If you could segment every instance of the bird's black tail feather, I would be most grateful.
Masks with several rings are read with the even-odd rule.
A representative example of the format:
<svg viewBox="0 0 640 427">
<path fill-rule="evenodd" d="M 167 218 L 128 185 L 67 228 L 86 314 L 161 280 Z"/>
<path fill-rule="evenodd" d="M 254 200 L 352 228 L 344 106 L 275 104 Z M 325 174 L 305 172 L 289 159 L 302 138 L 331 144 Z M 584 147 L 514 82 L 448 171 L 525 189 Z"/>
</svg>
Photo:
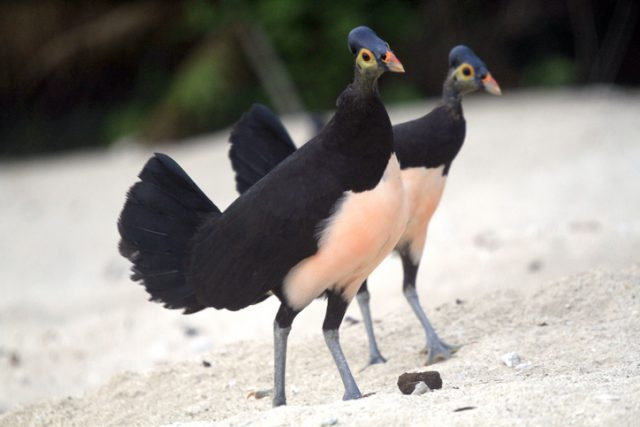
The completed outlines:
<svg viewBox="0 0 640 427">
<path fill-rule="evenodd" d="M 229 154 L 233 168 L 236 174 L 235 178 L 237 191 L 242 194 L 273 169 L 282 161 L 296 150 L 295 145 L 279 118 L 269 109 L 265 106 L 260 104 L 254 104 L 250 110 L 242 116 L 232 129 L 230 137 L 231 148 Z"/>
<path fill-rule="evenodd" d="M 163 302 L 166 308 L 183 309 L 186 315 L 206 308 L 196 300 L 194 290 L 187 284 L 185 268 L 188 264 L 187 260 L 190 241 L 199 227 L 208 217 L 220 215 L 220 211 L 197 186 L 180 166 L 172 159 L 166 155 L 157 153 L 148 161 L 139 175 L 140 181 L 134 184 L 130 189 L 118 222 L 118 227 L 121 238 L 119 246 L 120 253 L 133 263 L 131 279 L 141 281 L 150 295 L 150 300 Z"/>
</svg>

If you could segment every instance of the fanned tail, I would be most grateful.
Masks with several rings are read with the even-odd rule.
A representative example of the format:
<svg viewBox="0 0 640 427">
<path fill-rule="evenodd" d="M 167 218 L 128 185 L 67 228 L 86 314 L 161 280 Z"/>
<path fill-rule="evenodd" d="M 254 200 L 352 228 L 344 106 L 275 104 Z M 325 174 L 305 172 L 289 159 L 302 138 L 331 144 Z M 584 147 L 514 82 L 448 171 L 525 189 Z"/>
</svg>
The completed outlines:
<svg viewBox="0 0 640 427">
<path fill-rule="evenodd" d="M 197 230 L 206 219 L 220 215 L 220 211 L 207 197 L 176 162 L 167 155 L 156 153 L 145 165 L 139 175 L 140 181 L 136 182 L 130 189 L 118 222 L 118 227 L 121 238 L 119 245 L 119 252 L 133 263 L 131 279 L 141 281 L 150 295 L 150 300 L 162 302 L 167 309 L 183 309 L 186 315 L 206 308 L 196 300 L 194 290 L 188 285 L 185 272 L 190 241 Z"/>
<path fill-rule="evenodd" d="M 242 116 L 232 129 L 230 137 L 231 148 L 229 154 L 235 174 L 237 192 L 242 194 L 278 165 L 281 161 L 297 150 L 295 145 L 279 118 L 266 106 L 259 104 L 254 104 L 250 110 Z"/>
</svg>

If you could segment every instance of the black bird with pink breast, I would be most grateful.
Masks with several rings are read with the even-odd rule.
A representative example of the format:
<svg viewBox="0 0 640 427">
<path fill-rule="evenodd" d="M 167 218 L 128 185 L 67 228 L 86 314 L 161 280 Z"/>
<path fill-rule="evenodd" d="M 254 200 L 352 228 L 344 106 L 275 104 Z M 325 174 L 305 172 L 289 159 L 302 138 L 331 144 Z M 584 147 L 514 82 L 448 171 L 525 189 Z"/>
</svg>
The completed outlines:
<svg viewBox="0 0 640 427">
<path fill-rule="evenodd" d="M 401 172 L 409 215 L 405 231 L 395 248 L 401 258 L 404 272 L 403 293 L 420 322 L 426 335 L 426 364 L 449 358 L 458 348 L 441 340 L 432 326 L 419 302 L 416 290 L 416 278 L 426 239 L 429 222 L 440 201 L 451 165 L 463 145 L 466 129 L 462 106 L 462 96 L 482 89 L 494 95 L 500 95 L 501 90 L 484 63 L 470 48 L 461 45 L 453 48 L 449 55 L 449 69 L 443 87 L 442 102 L 426 115 L 414 120 L 393 126 L 394 145 L 401 167 Z M 295 145 L 277 116 L 263 105 L 255 105 L 234 127 L 230 139 L 231 144 L 230 157 L 236 176 L 237 189 L 241 194 L 260 180 L 263 175 L 296 150 Z M 384 363 L 375 338 L 369 305 L 369 291 L 365 280 L 357 295 L 369 343 L 370 363 Z"/>
<path fill-rule="evenodd" d="M 294 317 L 315 298 L 327 296 L 327 308 L 323 328 L 324 337 L 343 381 L 345 399 L 360 398 L 361 393 L 350 371 L 339 342 L 338 329 L 347 308 L 363 281 L 393 248 L 403 232 L 407 217 L 399 166 L 393 150 L 393 136 L 390 121 L 378 94 L 377 80 L 385 71 L 404 72 L 403 67 L 385 42 L 367 27 L 357 27 L 349 33 L 348 45 L 355 57 L 354 81 L 338 97 L 336 114 L 318 135 L 275 167 L 221 213 L 174 160 L 158 153 L 148 161 L 139 175 L 140 180 L 131 187 L 119 220 L 120 252 L 133 263 L 133 279 L 142 282 L 153 301 L 163 302 L 166 307 L 192 313 L 207 308 L 239 310 L 274 295 L 281 301 L 274 323 L 275 368 L 273 405 L 285 404 L 285 374 L 287 339 Z"/>
</svg>

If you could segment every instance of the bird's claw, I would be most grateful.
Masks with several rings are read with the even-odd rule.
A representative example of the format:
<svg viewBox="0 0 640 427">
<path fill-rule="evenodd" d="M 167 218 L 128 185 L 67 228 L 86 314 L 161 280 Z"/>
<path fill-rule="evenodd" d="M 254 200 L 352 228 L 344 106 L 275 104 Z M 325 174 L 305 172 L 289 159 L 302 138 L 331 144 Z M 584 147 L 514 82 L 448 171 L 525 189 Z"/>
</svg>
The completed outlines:
<svg viewBox="0 0 640 427">
<path fill-rule="evenodd" d="M 362 372 L 368 368 L 373 365 L 386 363 L 388 361 L 379 353 L 377 354 L 370 355 L 368 363 L 359 370 L 359 372 Z"/>
<path fill-rule="evenodd" d="M 420 352 L 427 355 L 427 359 L 425 365 L 430 365 L 442 361 L 446 360 L 452 357 L 462 346 L 456 345 L 450 345 L 438 339 L 439 340 L 429 341 L 427 346 Z"/>
<path fill-rule="evenodd" d="M 353 392 L 349 392 L 345 391 L 343 398 L 344 401 L 348 400 L 352 400 L 359 399 L 363 397 L 361 393 L 358 391 Z"/>
<path fill-rule="evenodd" d="M 275 409 L 275 407 L 284 406 L 288 403 L 286 403 L 286 398 L 280 397 L 274 397 L 272 401 L 272 405 Z"/>
<path fill-rule="evenodd" d="M 387 360 L 380 354 L 376 354 L 378 355 L 371 355 L 369 359 L 368 366 L 371 365 L 378 364 L 382 364 L 386 363 Z"/>
</svg>

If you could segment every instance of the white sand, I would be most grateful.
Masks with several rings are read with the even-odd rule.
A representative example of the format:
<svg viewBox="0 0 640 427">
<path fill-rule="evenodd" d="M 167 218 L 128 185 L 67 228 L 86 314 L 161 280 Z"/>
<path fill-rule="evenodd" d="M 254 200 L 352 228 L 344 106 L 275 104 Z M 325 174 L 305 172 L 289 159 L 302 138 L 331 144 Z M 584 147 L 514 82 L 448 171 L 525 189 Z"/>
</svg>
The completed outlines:
<svg viewBox="0 0 640 427">
<path fill-rule="evenodd" d="M 461 304 L 444 304 L 435 314 L 438 321 L 446 326 L 446 338 L 465 345 L 455 358 L 429 368 L 439 370 L 443 379 L 443 388 L 421 396 L 402 396 L 395 385 L 399 374 L 422 364 L 423 358 L 417 351 L 422 344 L 414 319 L 405 311 L 387 316 L 379 326 L 382 347 L 390 360 L 384 365 L 377 365 L 355 374 L 363 392 L 376 394 L 355 402 L 340 402 L 341 385 L 332 361 L 319 336 L 291 340 L 288 377 L 289 407 L 270 409 L 270 398 L 259 400 L 245 397 L 251 390 L 269 388 L 272 380 L 271 343 L 267 340 L 238 343 L 202 356 L 212 366 L 204 367 L 201 360 L 177 362 L 145 374 L 129 373 L 118 375 L 105 386 L 80 397 L 49 401 L 7 414 L 0 421 L 2 425 L 29 425 L 104 426 L 181 424 L 194 421 L 208 421 L 190 426 L 306 425 L 319 426 L 336 420 L 341 425 L 370 426 L 450 424 L 511 425 L 519 423 L 526 425 L 633 425 L 640 413 L 640 329 L 638 325 L 640 305 L 640 267 L 613 274 L 592 273 L 561 281 L 528 293 L 502 291 Z M 366 363 L 365 343 L 360 324 L 342 328 L 346 354 L 355 368 Z M 499 358 L 508 351 L 516 351 L 524 361 L 518 368 L 507 368 Z M 474 408 L 460 413 L 454 410 L 470 406 Z"/>
<path fill-rule="evenodd" d="M 441 208 L 434 218 L 418 282 L 423 303 L 444 338 L 465 345 L 455 359 L 433 366 L 443 374 L 444 390 L 419 397 L 401 397 L 394 384 L 399 373 L 421 366 L 422 335 L 400 292 L 400 263 L 394 258 L 383 263 L 371 279 L 372 304 L 381 348 L 390 363 L 370 368 L 355 376 L 364 391 L 378 394 L 358 402 L 340 403 L 341 385 L 319 332 L 325 304 L 316 302 L 296 319 L 290 343 L 289 396 L 291 407 L 267 411 L 269 400 L 244 400 L 244 394 L 252 387 L 271 387 L 271 322 L 278 304 L 274 300 L 238 313 L 208 311 L 186 317 L 147 302 L 144 290 L 128 281 L 127 263 L 118 256 L 115 222 L 126 191 L 151 151 L 124 144 L 107 152 L 84 153 L 0 165 L 0 365 L 0 411 L 12 411 L 0 419 L 0 424 L 153 425 L 182 421 L 231 419 L 224 425 L 305 423 L 316 426 L 334 415 L 342 425 L 420 425 L 431 419 L 439 424 L 512 424 L 522 419 L 529 424 L 630 424 L 640 413 L 638 310 L 638 269 L 626 268 L 640 261 L 640 94 L 594 89 L 583 91 L 521 92 L 497 98 L 476 95 L 465 102 L 469 135 L 450 177 Z M 224 132 L 175 146 L 154 148 L 171 154 L 222 208 L 235 197 Z M 361 324 L 342 328 L 348 358 L 356 371 L 366 360 L 365 339 Z M 504 367 L 498 357 L 514 350 L 533 365 L 521 372 Z M 431 108 L 432 104 L 392 109 L 394 122 L 416 117 Z M 297 142 L 305 138 L 304 122 L 293 117 L 288 123 Z M 554 279 L 597 268 L 622 273 L 594 273 L 558 283 Z M 470 405 L 478 408 L 453 414 L 453 408 Z M 212 368 L 201 367 L 202 358 L 213 362 Z M 21 407 L 53 397 L 48 403 Z M 82 398 L 54 399 L 84 393 Z M 356 306 L 348 314 L 360 318 Z M 456 297 L 467 302 L 455 306 Z"/>
</svg>

